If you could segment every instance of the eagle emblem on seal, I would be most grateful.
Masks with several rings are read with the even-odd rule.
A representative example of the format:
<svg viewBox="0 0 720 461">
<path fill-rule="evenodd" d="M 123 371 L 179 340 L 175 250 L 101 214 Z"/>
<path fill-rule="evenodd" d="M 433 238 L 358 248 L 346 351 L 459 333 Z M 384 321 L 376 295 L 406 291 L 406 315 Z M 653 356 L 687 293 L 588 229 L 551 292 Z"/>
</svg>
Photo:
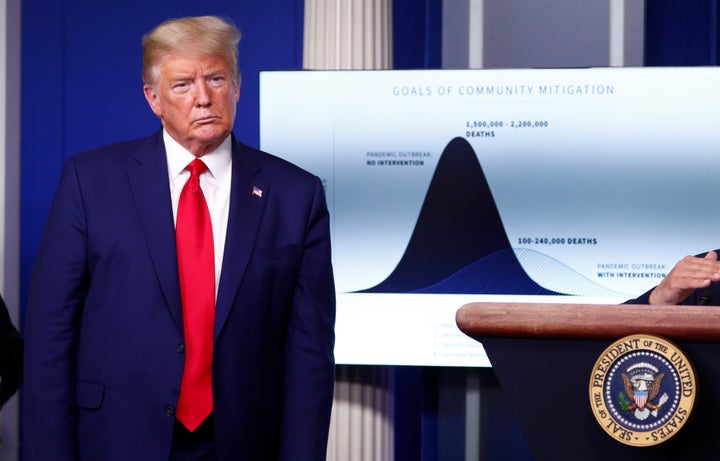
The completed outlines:
<svg viewBox="0 0 720 461">
<path fill-rule="evenodd" d="M 666 374 L 659 372 L 658 368 L 646 362 L 641 362 L 631 366 L 621 375 L 624 383 L 624 392 L 620 392 L 618 398 L 618 402 L 624 411 L 633 412 L 635 417 L 639 420 L 645 420 L 651 415 L 656 417 L 663 404 L 668 400 L 669 396 L 665 393 L 659 397 L 662 380 Z"/>
</svg>

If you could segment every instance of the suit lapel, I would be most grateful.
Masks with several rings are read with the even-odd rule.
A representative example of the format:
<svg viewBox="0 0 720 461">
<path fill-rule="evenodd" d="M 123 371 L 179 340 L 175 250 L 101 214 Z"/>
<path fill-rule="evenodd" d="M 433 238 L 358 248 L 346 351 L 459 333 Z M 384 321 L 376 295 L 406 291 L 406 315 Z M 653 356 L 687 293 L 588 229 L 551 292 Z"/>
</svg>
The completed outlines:
<svg viewBox="0 0 720 461">
<path fill-rule="evenodd" d="M 167 163 L 162 135 L 162 129 L 156 135 L 149 137 L 147 142 L 139 148 L 135 156 L 136 163 L 128 168 L 128 174 L 138 213 L 145 235 L 151 259 L 166 303 L 178 331 L 182 333 L 182 312 L 179 288 L 174 226 L 168 179 Z"/>
<path fill-rule="evenodd" d="M 255 243 L 263 211 L 269 191 L 269 184 L 261 180 L 259 175 L 260 169 L 252 150 L 238 143 L 233 137 L 232 181 L 228 222 L 222 268 L 216 305 L 215 339 L 219 335 L 231 309 L 244 274 L 247 268 L 252 250 Z"/>
<path fill-rule="evenodd" d="M 137 151 L 135 158 L 137 163 L 128 168 L 128 175 L 142 226 L 145 233 L 150 254 L 165 301 L 178 330 L 182 333 L 182 310 L 178 278 L 177 259 L 171 201 L 167 177 L 167 164 L 161 130 Z M 269 191 L 269 184 L 259 177 L 260 167 L 251 150 L 233 139 L 232 181 L 228 222 L 221 275 L 216 305 L 215 338 L 220 333 L 232 307 L 239 287 L 248 265 Z M 262 191 L 261 196 L 253 193 L 255 187 Z"/>
</svg>

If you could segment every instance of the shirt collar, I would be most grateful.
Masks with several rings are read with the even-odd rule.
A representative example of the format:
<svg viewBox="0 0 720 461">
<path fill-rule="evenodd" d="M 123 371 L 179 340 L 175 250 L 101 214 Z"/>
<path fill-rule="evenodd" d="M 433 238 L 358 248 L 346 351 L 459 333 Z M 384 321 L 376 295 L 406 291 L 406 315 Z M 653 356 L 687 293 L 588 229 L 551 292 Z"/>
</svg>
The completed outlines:
<svg viewBox="0 0 720 461">
<path fill-rule="evenodd" d="M 228 136 L 215 150 L 204 155 L 201 158 L 206 165 L 212 176 L 219 180 L 225 175 L 230 174 L 232 157 L 231 136 Z M 196 158 L 195 156 L 182 146 L 163 129 L 163 138 L 165 146 L 168 166 L 169 175 L 171 179 L 182 173 L 190 162 Z"/>
</svg>

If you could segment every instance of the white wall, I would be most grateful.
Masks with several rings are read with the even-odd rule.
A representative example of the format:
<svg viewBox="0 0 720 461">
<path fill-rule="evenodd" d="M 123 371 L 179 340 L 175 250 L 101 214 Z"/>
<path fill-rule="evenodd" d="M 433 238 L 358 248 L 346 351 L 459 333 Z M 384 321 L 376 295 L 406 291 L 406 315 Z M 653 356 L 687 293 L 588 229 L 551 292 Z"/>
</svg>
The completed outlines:
<svg viewBox="0 0 720 461">
<path fill-rule="evenodd" d="M 442 68 L 548 68 L 604 66 L 643 66 L 644 0 L 443 0 L 443 25 Z"/>
</svg>

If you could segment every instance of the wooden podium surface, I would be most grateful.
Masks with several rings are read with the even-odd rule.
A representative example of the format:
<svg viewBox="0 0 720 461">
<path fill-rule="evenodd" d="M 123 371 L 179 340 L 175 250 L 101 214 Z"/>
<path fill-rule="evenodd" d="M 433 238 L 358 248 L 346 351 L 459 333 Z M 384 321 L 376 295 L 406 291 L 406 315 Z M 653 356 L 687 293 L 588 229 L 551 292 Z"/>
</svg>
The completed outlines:
<svg viewBox="0 0 720 461">
<path fill-rule="evenodd" d="M 571 304 L 513 303 L 472 303 L 461 307 L 456 313 L 456 322 L 461 331 L 474 338 L 502 337 L 593 339 L 615 339 L 639 332 L 658 335 L 677 341 L 720 341 L 720 308 L 711 306 L 671 306 Z"/>
<path fill-rule="evenodd" d="M 470 303 L 457 310 L 456 322 L 461 331 L 482 343 L 502 388 L 522 429 L 535 461 L 592 460 L 662 461 L 667 460 L 719 460 L 720 454 L 720 308 L 709 306 L 590 305 L 528 303 Z M 605 433 L 593 416 L 588 395 L 591 374 L 594 364 L 606 348 L 616 340 L 634 334 L 649 334 L 663 337 L 677 344 L 693 363 L 699 388 L 691 419 L 679 433 L 663 444 L 650 447 L 635 447 L 622 444 Z"/>
</svg>

